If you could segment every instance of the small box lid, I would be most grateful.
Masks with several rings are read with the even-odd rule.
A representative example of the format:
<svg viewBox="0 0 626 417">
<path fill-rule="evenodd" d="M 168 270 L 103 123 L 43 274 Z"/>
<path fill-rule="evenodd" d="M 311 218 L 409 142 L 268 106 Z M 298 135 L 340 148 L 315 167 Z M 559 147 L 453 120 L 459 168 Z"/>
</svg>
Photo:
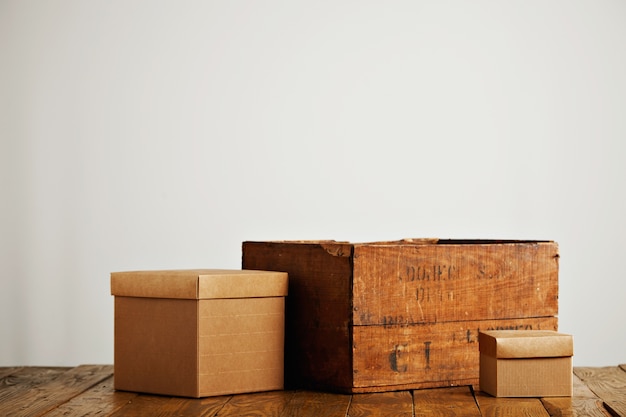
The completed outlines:
<svg viewBox="0 0 626 417">
<path fill-rule="evenodd" d="M 479 337 L 479 349 L 482 354 L 497 358 L 530 358 L 553 357 L 564 357 L 573 356 L 573 339 L 571 335 L 545 330 L 498 330 L 480 332 Z"/>
<path fill-rule="evenodd" d="M 288 289 L 288 274 L 284 272 L 249 270 L 198 269 L 191 270 L 133 271 L 111 273 L 111 294 L 115 296 L 158 298 L 193 299 L 238 298 L 269 297 L 286 296 Z"/>
</svg>

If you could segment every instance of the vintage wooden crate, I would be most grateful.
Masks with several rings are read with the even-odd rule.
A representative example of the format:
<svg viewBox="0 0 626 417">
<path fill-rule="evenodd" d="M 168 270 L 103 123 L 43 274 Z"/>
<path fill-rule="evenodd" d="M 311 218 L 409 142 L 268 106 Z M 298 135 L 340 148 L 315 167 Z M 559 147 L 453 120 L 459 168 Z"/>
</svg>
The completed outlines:
<svg viewBox="0 0 626 417">
<path fill-rule="evenodd" d="M 479 352 L 477 338 L 479 330 L 508 329 L 536 329 L 557 330 L 558 288 L 558 245 L 550 241 L 408 239 L 394 242 L 354 243 L 329 241 L 267 242 L 243 242 L 243 269 L 260 269 L 289 272 L 289 296 L 286 305 L 285 384 L 289 388 L 304 387 L 356 393 L 479 383 Z"/>
</svg>

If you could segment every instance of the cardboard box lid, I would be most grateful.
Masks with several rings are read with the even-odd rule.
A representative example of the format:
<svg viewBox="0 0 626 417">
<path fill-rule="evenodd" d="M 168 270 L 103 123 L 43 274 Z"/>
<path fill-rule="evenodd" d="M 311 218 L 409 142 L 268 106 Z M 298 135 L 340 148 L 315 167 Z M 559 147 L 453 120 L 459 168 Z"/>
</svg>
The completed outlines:
<svg viewBox="0 0 626 417">
<path fill-rule="evenodd" d="M 115 296 L 158 298 L 191 299 L 241 298 L 286 296 L 288 288 L 288 274 L 283 272 L 244 270 L 202 269 L 192 270 L 135 271 L 111 273 L 111 294 Z"/>
<path fill-rule="evenodd" d="M 480 352 L 489 356 L 497 358 L 530 358 L 553 357 L 564 357 L 573 356 L 573 339 L 571 335 L 545 330 L 497 330 L 480 332 L 479 337 L 479 348 Z"/>
</svg>

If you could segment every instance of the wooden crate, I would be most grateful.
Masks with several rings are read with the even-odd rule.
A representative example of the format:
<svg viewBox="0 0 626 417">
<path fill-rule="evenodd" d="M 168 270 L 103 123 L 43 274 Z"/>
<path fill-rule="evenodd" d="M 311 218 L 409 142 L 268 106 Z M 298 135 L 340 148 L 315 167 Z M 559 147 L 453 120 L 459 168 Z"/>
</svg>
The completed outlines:
<svg viewBox="0 0 626 417">
<path fill-rule="evenodd" d="M 289 296 L 286 301 L 285 385 L 291 388 L 313 388 L 355 393 L 447 386 L 479 383 L 479 354 L 477 336 L 480 330 L 507 329 L 536 329 L 557 330 L 558 290 L 558 245 L 551 241 L 522 241 L 408 239 L 394 242 L 354 243 L 326 241 L 243 242 L 243 268 L 281 271 L 289 273 Z"/>
</svg>

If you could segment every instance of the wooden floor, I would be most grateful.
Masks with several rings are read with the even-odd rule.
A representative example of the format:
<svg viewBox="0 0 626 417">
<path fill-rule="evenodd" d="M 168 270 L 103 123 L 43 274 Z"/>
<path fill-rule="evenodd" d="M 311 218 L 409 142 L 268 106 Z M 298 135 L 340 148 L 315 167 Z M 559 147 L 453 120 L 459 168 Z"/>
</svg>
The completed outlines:
<svg viewBox="0 0 626 417">
<path fill-rule="evenodd" d="M 342 395 L 308 391 L 280 391 L 199 399 L 188 399 L 113 391 L 113 367 L 109 365 L 84 365 L 73 368 L 45 367 L 26 367 L 0 368 L 0 416 L 220 416 L 394 416 L 619 416 L 626 417 L 626 365 L 598 368 L 574 368 L 574 394 L 573 398 L 513 399 L 494 398 L 480 392 L 474 392 L 470 386 L 373 394 Z"/>
</svg>

